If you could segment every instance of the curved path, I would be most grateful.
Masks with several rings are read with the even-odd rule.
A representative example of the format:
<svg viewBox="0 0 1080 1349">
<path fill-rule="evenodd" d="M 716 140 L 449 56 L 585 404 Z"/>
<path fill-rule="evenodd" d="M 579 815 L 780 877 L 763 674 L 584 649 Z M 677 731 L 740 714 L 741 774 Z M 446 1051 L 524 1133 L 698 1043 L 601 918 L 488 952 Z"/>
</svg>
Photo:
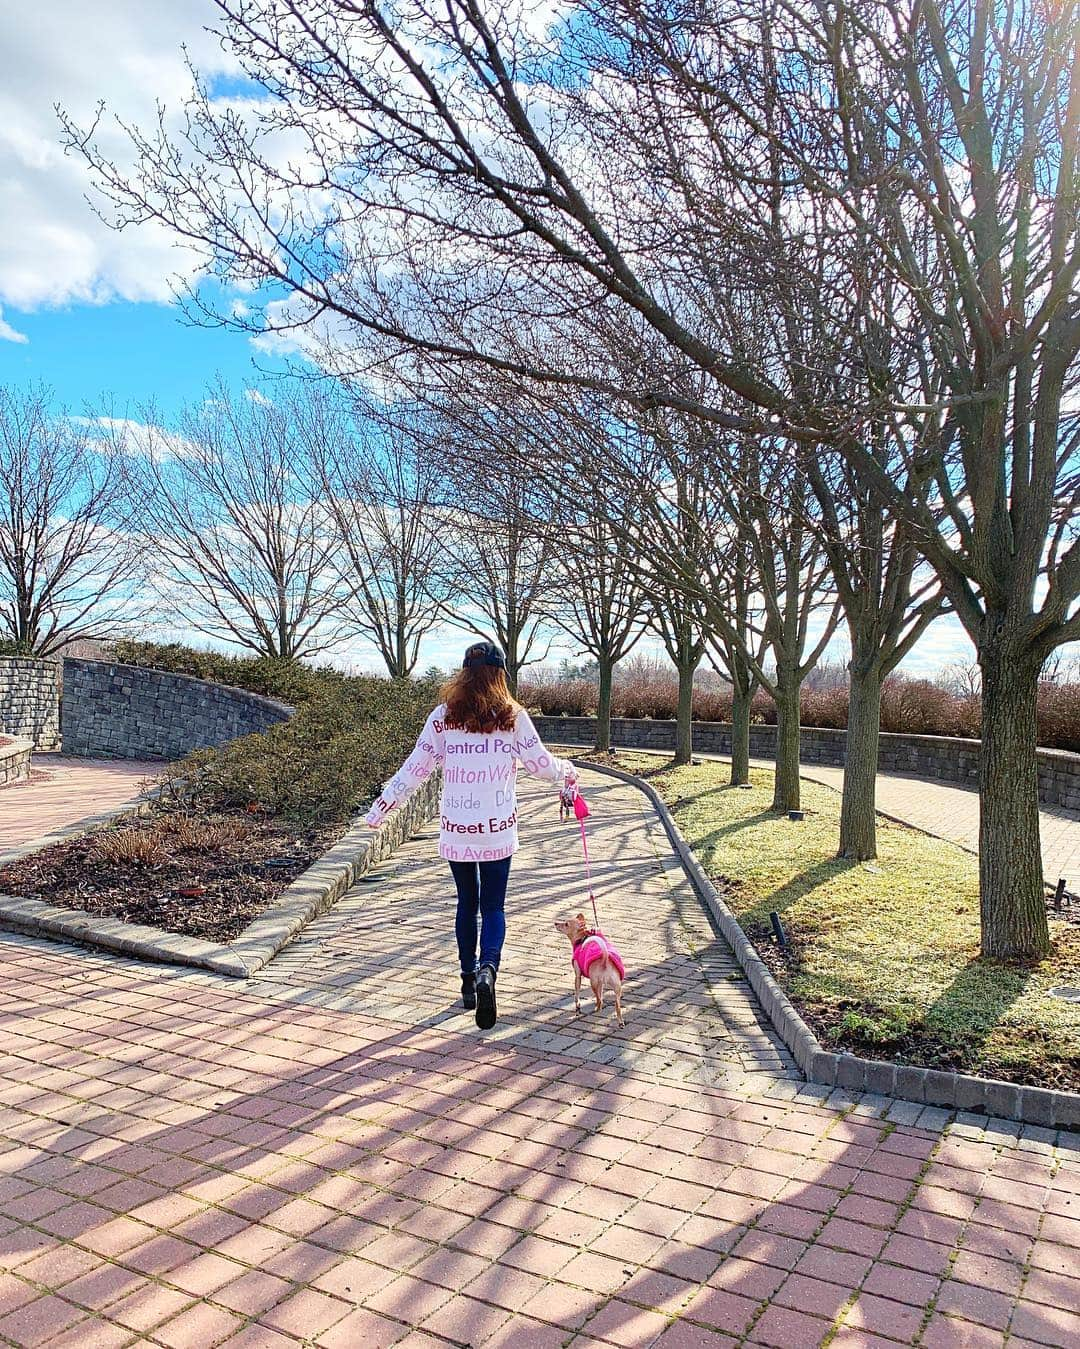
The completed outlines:
<svg viewBox="0 0 1080 1349">
<path fill-rule="evenodd" d="M 33 754 L 30 777 L 0 788 L 0 853 L 53 834 L 85 818 L 118 810 L 137 799 L 161 764 L 127 760 L 76 758 L 42 752 Z"/>
<path fill-rule="evenodd" d="M 673 860 L 664 834 L 633 787 L 587 776 L 601 917 L 628 959 L 625 1032 L 608 1015 L 573 1017 L 568 953 L 549 921 L 583 896 L 574 827 L 559 824 L 551 789 L 523 786 L 523 848 L 513 868 L 509 949 L 499 986 L 502 1020 L 485 1036 L 456 1007 L 449 878 L 429 836 L 413 840 L 248 984 L 137 963 L 19 937 L 0 935 L 0 1343 L 22 1345 L 249 1349 L 474 1346 L 496 1349 L 757 1345 L 783 1349 L 1080 1344 L 1080 1138 L 806 1086 L 793 1076 Z"/>
<path fill-rule="evenodd" d="M 877 808 L 884 814 L 941 838 L 949 840 L 974 853 L 978 852 L 979 826 L 979 799 L 977 790 L 957 784 L 940 782 L 902 773 L 879 773 L 877 777 Z M 1080 891 L 1080 813 L 1055 806 L 1043 806 L 1040 810 L 1040 831 L 1044 876 L 1051 885 L 1064 876 L 1071 891 Z M 843 783 L 843 768 L 818 765 L 803 765 L 802 776 L 841 790 Z M 755 761 L 756 766 L 771 767 L 771 762 Z"/>
<path fill-rule="evenodd" d="M 879 812 L 893 819 L 954 843 L 977 855 L 979 828 L 979 797 L 976 789 L 953 783 L 937 781 L 910 774 L 879 772 L 876 779 L 876 803 Z M 1080 813 L 1056 806 L 1042 806 L 1040 810 L 1040 830 L 1044 876 L 1051 886 L 1064 876 L 1071 892 L 1080 893 Z M 800 768 L 801 777 L 842 791 L 843 767 L 803 763 Z M 729 756 L 695 751 L 694 758 L 730 762 Z M 756 759 L 750 761 L 752 767 L 772 771 L 773 759 Z M 637 754 L 650 751 L 628 750 Z M 572 747 L 564 751 L 573 755 Z"/>
</svg>

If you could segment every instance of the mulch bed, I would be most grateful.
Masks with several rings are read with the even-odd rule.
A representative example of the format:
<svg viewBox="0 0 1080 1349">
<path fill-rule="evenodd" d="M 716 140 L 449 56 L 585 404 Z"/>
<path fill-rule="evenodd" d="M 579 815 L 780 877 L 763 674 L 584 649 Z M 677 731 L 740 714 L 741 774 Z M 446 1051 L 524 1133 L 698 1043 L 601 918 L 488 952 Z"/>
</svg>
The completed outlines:
<svg viewBox="0 0 1080 1349">
<path fill-rule="evenodd" d="M 153 926 L 170 932 L 223 943 L 231 941 L 345 832 L 344 824 L 309 829 L 241 812 L 194 817 L 205 826 L 222 826 L 234 835 L 218 846 L 184 846 L 171 830 L 176 814 L 162 811 L 148 820 L 131 821 L 54 845 L 0 868 L 0 894 L 36 898 L 56 906 Z M 130 833 L 157 835 L 162 856 L 152 861 L 111 860 L 100 855 L 104 839 Z"/>
</svg>

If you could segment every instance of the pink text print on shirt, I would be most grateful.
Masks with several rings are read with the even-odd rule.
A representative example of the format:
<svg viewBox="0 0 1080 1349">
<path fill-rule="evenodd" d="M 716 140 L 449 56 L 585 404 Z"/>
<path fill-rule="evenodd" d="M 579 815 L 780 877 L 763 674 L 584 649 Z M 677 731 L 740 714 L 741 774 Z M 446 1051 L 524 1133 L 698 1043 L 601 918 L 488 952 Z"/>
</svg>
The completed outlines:
<svg viewBox="0 0 1080 1349">
<path fill-rule="evenodd" d="M 517 821 L 516 809 L 510 816 L 502 819 L 495 817 L 489 817 L 486 823 L 480 821 L 465 823 L 452 821 L 444 813 L 441 817 L 441 828 L 444 832 L 460 834 L 475 835 L 487 833 L 499 833 L 513 828 Z"/>
<path fill-rule="evenodd" d="M 514 775 L 514 768 L 512 762 L 507 761 L 484 768 L 472 768 L 456 765 L 450 765 L 445 770 L 445 781 L 450 784 L 461 785 L 471 785 L 483 783 L 506 781 Z"/>
<path fill-rule="evenodd" d="M 508 856 L 507 846 L 500 847 L 476 847 L 468 845 L 459 846 L 445 842 L 441 846 L 442 855 L 448 860 L 453 861 L 477 862 L 498 860 Z"/>
</svg>

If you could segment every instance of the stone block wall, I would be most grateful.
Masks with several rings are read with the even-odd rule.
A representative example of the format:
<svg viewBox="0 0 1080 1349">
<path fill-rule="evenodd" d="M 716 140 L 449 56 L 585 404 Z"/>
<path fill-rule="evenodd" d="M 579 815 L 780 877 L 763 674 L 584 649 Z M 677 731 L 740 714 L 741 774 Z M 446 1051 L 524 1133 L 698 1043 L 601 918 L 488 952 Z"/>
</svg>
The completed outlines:
<svg viewBox="0 0 1080 1349">
<path fill-rule="evenodd" d="M 0 733 L 29 740 L 37 750 L 55 750 L 60 748 L 60 701 L 59 670 L 55 662 L 32 658 L 0 656 Z"/>
<path fill-rule="evenodd" d="M 101 757 L 167 760 L 181 757 L 194 749 L 221 744 L 238 737 L 262 731 L 292 715 L 292 707 L 246 691 L 179 674 L 116 663 L 70 658 L 64 660 L 64 684 L 62 740 L 64 754 Z"/>
<path fill-rule="evenodd" d="M 879 770 L 902 772 L 929 779 L 978 787 L 980 746 L 979 740 L 893 733 L 882 733 L 879 738 Z M 1042 804 L 1080 810 L 1080 755 L 1059 750 L 1039 749 L 1039 796 Z M 675 722 L 670 720 L 612 718 L 612 743 L 621 748 L 674 750 Z M 843 730 L 804 727 L 801 731 L 801 755 L 804 763 L 843 766 L 847 733 Z M 542 738 L 550 744 L 589 745 L 595 743 L 595 719 L 590 717 L 560 717 L 538 716 L 533 719 Z M 694 722 L 693 745 L 698 752 L 726 755 L 731 751 L 731 725 L 726 723 Z M 750 727 L 750 756 L 769 760 L 775 756 L 776 726 L 755 724 Z"/>
<path fill-rule="evenodd" d="M 10 739 L 5 743 L 0 740 L 0 787 L 24 779 L 29 775 L 31 754 L 33 747 L 30 741 L 21 739 Z"/>
</svg>

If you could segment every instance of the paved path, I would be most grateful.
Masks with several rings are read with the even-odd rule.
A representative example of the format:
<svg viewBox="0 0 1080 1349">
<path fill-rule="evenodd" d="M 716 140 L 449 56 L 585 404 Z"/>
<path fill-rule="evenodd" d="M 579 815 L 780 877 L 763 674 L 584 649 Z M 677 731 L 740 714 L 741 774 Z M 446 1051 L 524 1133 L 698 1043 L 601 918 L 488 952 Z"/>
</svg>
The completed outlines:
<svg viewBox="0 0 1080 1349">
<path fill-rule="evenodd" d="M 931 781 L 916 776 L 896 773 L 881 773 L 877 779 L 877 805 L 881 811 L 927 832 L 952 841 L 973 852 L 978 853 L 979 819 L 979 800 L 977 791 L 960 785 Z M 1040 809 L 1040 830 L 1044 875 L 1052 885 L 1060 877 L 1066 877 L 1070 891 L 1080 891 L 1080 814 L 1060 807 L 1044 806 Z M 803 768 L 804 776 L 842 790 L 843 769 L 824 766 L 808 765 Z"/>
<path fill-rule="evenodd" d="M 877 807 L 881 812 L 933 835 L 952 841 L 974 853 L 978 853 L 979 799 L 975 789 L 901 773 L 878 773 L 876 783 Z M 1059 807 L 1045 806 L 1040 809 L 1040 828 L 1044 875 L 1052 885 L 1061 877 L 1066 877 L 1070 891 L 1080 892 L 1080 813 Z M 842 791 L 844 768 L 803 763 L 800 770 L 802 777 Z M 773 770 L 772 759 L 751 759 L 752 767 Z M 695 752 L 695 757 L 728 762 L 728 756 Z"/>
<path fill-rule="evenodd" d="M 512 878 L 510 943 L 499 989 L 503 1015 L 496 1033 L 483 1036 L 455 1006 L 448 878 L 429 837 L 413 842 L 248 985 L 9 936 L 0 938 L 0 1342 L 21 1345 L 261 1349 L 483 1346 L 487 1348 L 762 1345 L 780 1349 L 977 1346 L 1080 1345 L 1080 1139 L 868 1097 L 858 1101 L 795 1081 L 672 862 L 662 831 L 645 825 L 641 794 L 608 779 L 589 780 L 603 917 L 629 962 L 624 1034 L 609 1016 L 573 1018 L 568 961 L 548 920 L 581 893 L 573 832 L 558 824 L 551 792 L 528 786 L 522 796 L 524 841 Z"/>
<path fill-rule="evenodd" d="M 58 754 L 42 753 L 33 755 L 31 779 L 0 788 L 0 852 L 33 840 L 86 817 L 119 808 L 137 796 L 145 779 L 154 773 L 155 765 L 139 761 L 68 758 Z"/>
</svg>

